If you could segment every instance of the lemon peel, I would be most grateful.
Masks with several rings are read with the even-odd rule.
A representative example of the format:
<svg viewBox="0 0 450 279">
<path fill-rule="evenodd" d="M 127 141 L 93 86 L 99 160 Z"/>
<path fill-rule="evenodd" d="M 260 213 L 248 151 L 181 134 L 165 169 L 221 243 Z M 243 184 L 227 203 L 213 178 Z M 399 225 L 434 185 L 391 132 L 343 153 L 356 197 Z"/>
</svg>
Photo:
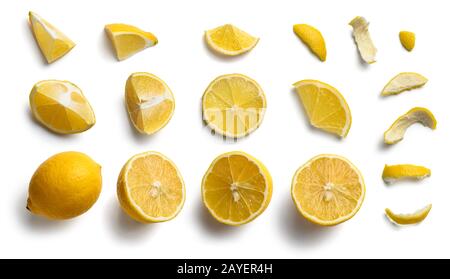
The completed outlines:
<svg viewBox="0 0 450 279">
<path fill-rule="evenodd" d="M 371 64 L 376 62 L 376 56 L 377 50 L 372 41 L 368 28 L 369 24 L 364 17 L 357 16 L 349 23 L 353 28 L 353 36 L 359 51 L 361 57 L 366 63 Z"/>
<path fill-rule="evenodd" d="M 406 50 L 411 51 L 413 50 L 415 46 L 415 42 L 416 38 L 415 33 L 408 31 L 400 31 L 399 34 L 399 38 L 402 45 Z"/>
<path fill-rule="evenodd" d="M 389 184 L 395 182 L 399 180 L 406 180 L 410 179 L 415 180 L 423 180 L 431 175 L 431 170 L 425 167 L 409 164 L 399 164 L 397 165 L 385 165 L 382 175 L 384 181 Z"/>
<path fill-rule="evenodd" d="M 421 209 L 413 213 L 404 214 L 400 214 L 392 212 L 389 208 L 386 208 L 385 211 L 386 215 L 391 222 L 398 225 L 406 225 L 415 224 L 421 222 L 427 217 L 429 213 L 432 208 L 432 204 L 428 204 L 428 205 Z"/>
<path fill-rule="evenodd" d="M 297 24 L 293 26 L 294 33 L 301 39 L 304 44 L 306 44 L 311 51 L 313 53 L 322 61 L 326 61 L 327 52 L 326 47 L 325 41 L 320 31 L 314 27 L 307 24 Z"/>
<path fill-rule="evenodd" d="M 402 72 L 397 75 L 390 80 L 385 86 L 382 91 L 381 95 L 383 96 L 396 95 L 406 91 L 412 90 L 424 86 L 428 82 L 427 78 L 417 73 L 413 72 Z"/>
</svg>

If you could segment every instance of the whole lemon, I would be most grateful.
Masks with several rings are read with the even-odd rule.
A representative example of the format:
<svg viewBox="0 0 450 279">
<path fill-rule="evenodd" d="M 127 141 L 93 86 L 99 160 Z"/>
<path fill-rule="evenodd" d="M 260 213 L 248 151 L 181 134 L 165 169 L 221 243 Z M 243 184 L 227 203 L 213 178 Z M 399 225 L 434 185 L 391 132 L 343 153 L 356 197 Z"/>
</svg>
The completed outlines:
<svg viewBox="0 0 450 279">
<path fill-rule="evenodd" d="M 64 152 L 55 155 L 43 162 L 38 168 L 31 179 L 29 186 L 29 194 L 26 208 L 35 214 L 44 216 L 50 219 L 58 219 L 56 220 L 69 219 L 78 216 L 90 209 L 97 200 L 101 191 L 102 183 L 101 170 L 101 166 L 85 154 L 78 152 Z"/>
</svg>

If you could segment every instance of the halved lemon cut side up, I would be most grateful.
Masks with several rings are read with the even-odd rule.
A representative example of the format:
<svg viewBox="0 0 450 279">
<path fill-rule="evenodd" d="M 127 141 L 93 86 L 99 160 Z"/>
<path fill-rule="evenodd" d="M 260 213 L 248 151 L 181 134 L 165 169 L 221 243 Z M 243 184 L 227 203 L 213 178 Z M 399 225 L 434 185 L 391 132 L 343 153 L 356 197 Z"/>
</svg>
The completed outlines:
<svg viewBox="0 0 450 279">
<path fill-rule="evenodd" d="M 257 38 L 230 24 L 226 24 L 210 30 L 205 32 L 205 37 L 207 45 L 213 50 L 220 54 L 230 56 L 234 56 L 242 54 L 251 50 L 258 44 L 259 38 Z"/>
<path fill-rule="evenodd" d="M 125 97 L 128 114 L 135 128 L 141 133 L 150 135 L 155 133 L 164 127 L 168 123 L 172 116 L 175 108 L 175 99 L 170 89 L 164 81 L 152 74 L 141 72 L 131 74 L 127 81 Z"/>
<path fill-rule="evenodd" d="M 144 223 L 164 222 L 172 219 L 178 215 L 184 205 L 185 199 L 185 188 L 183 179 L 176 165 L 169 159 L 161 153 L 150 151 L 133 156 L 123 167 L 119 176 L 117 186 L 117 193 L 120 204 L 122 208 L 130 217 L 139 222 Z"/>
<path fill-rule="evenodd" d="M 364 17 L 356 16 L 349 24 L 353 29 L 353 36 L 361 57 L 364 62 L 371 64 L 376 62 L 376 58 L 377 50 L 372 41 L 368 28 L 369 24 Z"/>
<path fill-rule="evenodd" d="M 421 166 L 414 165 L 408 164 L 401 164 L 397 165 L 385 165 L 382 176 L 383 179 L 387 184 L 395 182 L 399 180 L 421 180 L 426 178 L 431 175 L 431 170 L 425 167 Z"/>
<path fill-rule="evenodd" d="M 304 44 L 306 44 L 311 51 L 313 53 L 322 61 L 326 60 L 327 53 L 325 41 L 320 31 L 312 26 L 305 24 L 297 24 L 293 26 L 294 33 L 301 39 Z"/>
<path fill-rule="evenodd" d="M 54 80 L 44 80 L 35 84 L 31 91 L 29 98 L 31 110 L 35 118 L 43 125 L 54 132 L 62 134 L 70 134 L 79 133 L 87 130 L 95 124 L 95 115 L 88 101 L 83 94 L 80 88 L 68 81 Z"/>
<path fill-rule="evenodd" d="M 331 226 L 339 224 L 346 221 L 351 218 L 359 211 L 365 196 L 365 185 L 362 175 L 356 167 L 348 160 L 338 155 L 325 154 L 314 157 L 305 164 L 299 168 L 295 174 L 292 182 L 291 193 L 293 200 L 299 212 L 308 220 L 316 224 L 324 226 Z"/>
<path fill-rule="evenodd" d="M 325 83 L 315 80 L 302 80 L 294 84 L 298 95 L 300 98 L 311 125 L 327 132 L 338 135 L 340 137 L 346 137 L 351 127 L 352 119 L 350 109 L 344 98 L 337 89 Z"/>
<path fill-rule="evenodd" d="M 203 119 L 208 127 L 210 127 L 213 131 L 230 138 L 238 138 L 246 136 L 258 128 L 262 121 L 265 113 L 266 105 L 266 98 L 262 89 L 258 83 L 249 77 L 239 74 L 229 74 L 218 77 L 209 84 L 202 98 L 202 105 Z"/>
<path fill-rule="evenodd" d="M 386 215 L 391 222 L 398 225 L 405 225 L 416 224 L 422 222 L 428 215 L 432 207 L 432 203 L 413 213 L 403 214 L 398 214 L 393 212 L 388 208 L 387 207 L 385 211 Z"/>
<path fill-rule="evenodd" d="M 216 158 L 212 163 L 203 178 L 202 185 L 202 196 L 204 204 L 213 217 L 220 222 L 227 225 L 237 226 L 248 223 L 260 215 L 268 206 L 270 202 L 272 194 L 272 179 L 269 172 L 263 164 L 255 158 L 243 152 L 236 151 L 223 154 Z"/>
<path fill-rule="evenodd" d="M 398 118 L 384 134 L 384 142 L 387 144 L 394 144 L 402 140 L 407 129 L 413 124 L 418 123 L 433 130 L 436 129 L 437 122 L 433 114 L 428 109 L 419 107 L 415 107 L 403 115 Z"/>
<path fill-rule="evenodd" d="M 425 85 L 428 81 L 428 79 L 421 75 L 417 73 L 411 72 L 405 72 L 397 75 L 388 82 L 384 88 L 382 92 L 382 96 L 386 96 L 399 94 L 403 92 L 421 87 Z"/>
<path fill-rule="evenodd" d="M 107 34 L 113 45 L 116 55 L 117 59 L 120 61 L 126 59 L 139 52 L 158 43 L 156 36 L 149 32 L 144 31 L 134 26 L 120 23 L 114 24 L 109 24 L 105 26 L 105 30 Z"/>
</svg>

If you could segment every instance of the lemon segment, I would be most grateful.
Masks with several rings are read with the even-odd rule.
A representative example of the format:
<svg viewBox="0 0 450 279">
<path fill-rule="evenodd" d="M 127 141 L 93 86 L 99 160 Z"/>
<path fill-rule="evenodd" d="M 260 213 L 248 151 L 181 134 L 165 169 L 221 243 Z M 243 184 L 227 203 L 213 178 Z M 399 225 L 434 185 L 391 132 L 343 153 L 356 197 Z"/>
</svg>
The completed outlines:
<svg viewBox="0 0 450 279">
<path fill-rule="evenodd" d="M 164 81 L 152 74 L 142 72 L 138 72 L 130 75 L 126 83 L 125 96 L 126 105 L 129 116 L 135 128 L 141 133 L 150 135 L 155 133 L 164 127 L 170 120 L 173 114 L 175 107 L 175 99 L 170 89 Z"/>
<path fill-rule="evenodd" d="M 306 219 L 316 224 L 324 226 L 331 226 L 339 224 L 346 221 L 351 218 L 359 211 L 365 196 L 365 186 L 362 174 L 359 171 L 350 161 L 338 155 L 325 154 L 314 157 L 296 171 L 292 181 L 291 195 L 298 210 Z"/>
<path fill-rule="evenodd" d="M 226 24 L 210 30 L 205 31 L 205 39 L 208 46 L 213 50 L 220 54 L 230 56 L 234 56 L 242 54 L 251 50 L 258 44 L 259 38 L 257 38 L 230 24 Z"/>
<path fill-rule="evenodd" d="M 30 11 L 29 14 L 29 20 L 32 32 L 39 47 L 42 53 L 46 60 L 49 64 L 59 59 L 70 51 L 75 45 L 75 43 L 59 30 L 51 24 L 37 14 Z"/>
<path fill-rule="evenodd" d="M 376 63 L 376 58 L 377 50 L 371 38 L 370 34 L 368 30 L 369 23 L 367 21 L 364 17 L 356 16 L 349 24 L 353 29 L 353 36 L 360 54 L 362 60 L 369 64 Z"/>
<path fill-rule="evenodd" d="M 120 173 L 117 184 L 117 194 L 121 207 L 130 217 L 139 222 L 144 223 L 149 223 L 169 221 L 178 215 L 184 205 L 185 199 L 185 188 L 183 179 L 177 167 L 169 158 L 158 152 L 150 151 L 133 156 L 123 167 Z"/>
<path fill-rule="evenodd" d="M 149 32 L 144 31 L 134 26 L 129 25 L 120 23 L 114 24 L 109 24 L 105 26 L 105 30 L 107 34 L 113 45 L 116 55 L 117 59 L 120 61 L 126 59 L 139 52 L 158 43 L 156 36 Z"/>
<path fill-rule="evenodd" d="M 415 107 L 403 115 L 398 118 L 384 134 L 384 142 L 387 144 L 395 144 L 403 139 L 407 129 L 413 124 L 418 123 L 433 130 L 436 128 L 437 122 L 433 114 L 428 109 L 419 107 Z"/>
<path fill-rule="evenodd" d="M 101 168 L 102 167 L 85 154 L 78 152 L 62 152 L 51 157 L 42 163 L 35 172 L 31 179 L 29 186 L 29 191 L 27 203 L 27 209 L 33 213 L 50 219 L 61 220 L 73 218 L 82 214 L 91 208 L 98 198 L 100 194 L 102 186 Z"/>
<path fill-rule="evenodd" d="M 386 215 L 391 222 L 398 225 L 407 225 L 419 223 L 423 221 L 428 215 L 432 207 L 432 204 L 430 204 L 425 207 L 413 213 L 405 214 L 397 214 L 393 212 L 388 208 L 385 209 L 385 211 Z"/>
<path fill-rule="evenodd" d="M 330 133 L 335 134 L 341 137 L 346 137 L 351 127 L 352 119 L 350 109 L 345 99 L 337 89 L 325 83 L 315 80 L 302 80 L 293 85 L 296 89 L 297 93 L 300 98 L 311 125 L 315 127 Z"/>
<path fill-rule="evenodd" d="M 397 75 L 388 82 L 384 88 L 382 92 L 383 96 L 395 95 L 403 92 L 409 90 L 415 89 L 424 86 L 428 82 L 427 78 L 417 73 L 411 72 L 404 72 Z"/>
<path fill-rule="evenodd" d="M 411 51 L 412 51 L 415 46 L 415 42 L 416 36 L 415 38 L 415 33 L 407 31 L 400 31 L 399 34 L 399 38 L 402 45 L 406 50 Z"/>
<path fill-rule="evenodd" d="M 263 119 L 266 107 L 266 98 L 262 89 L 258 83 L 249 77 L 239 74 L 230 74 L 220 76 L 210 83 L 205 92 L 202 98 L 202 106 L 203 118 L 206 124 L 214 131 L 222 135 L 233 138 L 238 138 L 246 136 L 258 128 Z"/>
<path fill-rule="evenodd" d="M 421 166 L 414 165 L 408 164 L 400 164 L 398 165 L 385 165 L 382 175 L 383 180 L 387 183 L 392 183 L 399 180 L 411 179 L 416 180 L 421 180 L 426 178 L 431 175 L 431 170 L 425 167 Z"/>
<path fill-rule="evenodd" d="M 268 206 L 270 202 L 272 194 L 272 179 L 269 172 L 265 166 L 255 158 L 243 152 L 235 151 L 220 155 L 213 161 L 203 178 L 202 183 L 202 196 L 204 204 L 213 217 L 220 222 L 227 225 L 237 226 L 248 223 L 260 215 Z"/>
<path fill-rule="evenodd" d="M 294 32 L 308 47 L 322 62 L 326 60 L 327 53 L 325 41 L 320 31 L 312 26 L 305 24 L 297 24 L 293 26 Z"/>
<path fill-rule="evenodd" d="M 29 97 L 30 105 L 33 115 L 40 123 L 52 131 L 61 134 L 70 134 L 79 133 L 87 130 L 95 124 L 95 115 L 88 101 L 83 94 L 80 88 L 68 81 L 52 80 L 47 80 L 36 83 L 32 89 Z"/>
</svg>

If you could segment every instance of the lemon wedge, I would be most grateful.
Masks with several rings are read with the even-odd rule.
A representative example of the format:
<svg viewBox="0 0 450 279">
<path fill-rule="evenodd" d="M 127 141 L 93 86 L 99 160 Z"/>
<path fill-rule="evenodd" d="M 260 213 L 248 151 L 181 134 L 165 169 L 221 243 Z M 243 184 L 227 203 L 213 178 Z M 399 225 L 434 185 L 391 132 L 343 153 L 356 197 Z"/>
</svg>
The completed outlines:
<svg viewBox="0 0 450 279">
<path fill-rule="evenodd" d="M 377 50 L 372 41 L 370 34 L 368 30 L 369 23 L 367 21 L 364 17 L 356 16 L 349 24 L 353 29 L 353 36 L 359 51 L 362 60 L 369 64 L 376 63 L 376 58 Z"/>
<path fill-rule="evenodd" d="M 415 107 L 403 115 L 398 118 L 384 134 L 384 142 L 387 144 L 394 144 L 402 140 L 407 129 L 413 124 L 418 123 L 433 130 L 436 128 L 437 122 L 433 114 L 428 109 L 419 107 Z"/>
<path fill-rule="evenodd" d="M 43 125 L 54 132 L 62 134 L 70 134 L 79 133 L 87 130 L 95 124 L 95 115 L 88 101 L 83 94 L 80 88 L 68 81 L 52 80 L 44 80 L 35 84 L 31 91 L 29 98 L 31 110 L 35 118 Z"/>
<path fill-rule="evenodd" d="M 40 49 L 46 60 L 49 64 L 59 59 L 70 51 L 75 45 L 75 43 L 59 30 L 51 24 L 37 14 L 30 11 L 29 14 L 29 20 L 32 31 L 35 38 Z"/>
<path fill-rule="evenodd" d="M 151 223 L 168 221 L 176 217 L 183 207 L 185 200 L 185 189 L 184 182 L 180 173 L 175 164 L 169 159 L 161 153 L 150 151 L 133 156 L 124 166 L 121 171 L 118 179 L 117 188 L 117 193 L 120 204 L 122 208 L 130 217 L 139 222 L 144 223 Z"/>
<path fill-rule="evenodd" d="M 409 179 L 420 180 L 427 178 L 431 175 L 431 170 L 425 167 L 421 166 L 414 165 L 408 164 L 401 164 L 397 165 L 385 165 L 382 176 L 383 180 L 387 183 L 392 183 L 399 180 Z"/>
<path fill-rule="evenodd" d="M 417 73 L 411 72 L 404 72 L 397 75 L 388 82 L 384 88 L 382 92 L 383 96 L 395 95 L 405 91 L 415 89 L 424 86 L 428 81 L 428 79 L 421 75 Z"/>
<path fill-rule="evenodd" d="M 130 75 L 126 84 L 125 97 L 127 110 L 132 123 L 137 130 L 141 133 L 150 135 L 155 133 L 164 127 L 168 123 L 172 116 L 175 108 L 175 99 L 170 89 L 164 81 L 152 74 L 143 72 L 138 72 Z"/>
<path fill-rule="evenodd" d="M 415 38 L 415 33 L 408 31 L 402 31 L 400 32 L 399 33 L 399 38 L 402 45 L 406 50 L 411 51 L 412 51 L 415 46 L 415 42 L 416 36 Z"/>
<path fill-rule="evenodd" d="M 158 43 L 156 36 L 149 32 L 144 31 L 134 26 L 129 25 L 120 23 L 114 24 L 109 24 L 105 26 L 105 30 L 108 36 L 112 43 L 118 60 L 122 60 L 126 59 L 139 52 Z"/>
<path fill-rule="evenodd" d="M 300 98 L 311 125 L 315 127 L 330 133 L 335 134 L 341 137 L 346 137 L 351 127 L 352 119 L 350 109 L 344 98 L 337 89 L 323 82 L 315 80 L 302 80 L 293 85 L 296 89 L 297 93 Z"/>
<path fill-rule="evenodd" d="M 393 212 L 388 208 L 385 209 L 386 216 L 387 216 L 389 220 L 395 224 L 400 225 L 404 225 L 415 224 L 423 221 L 428 215 L 432 207 L 432 204 L 430 204 L 425 207 L 413 213 L 407 214 L 397 214 Z"/>
<path fill-rule="evenodd" d="M 294 202 L 299 212 L 308 220 L 316 224 L 324 226 L 331 226 L 339 224 L 350 219 L 359 211 L 365 196 L 365 185 L 362 175 L 356 167 L 348 160 L 341 156 L 329 154 L 315 156 L 297 170 L 292 181 L 291 194 Z"/>
<path fill-rule="evenodd" d="M 220 54 L 230 56 L 234 56 L 242 54 L 251 50 L 258 44 L 259 38 L 257 38 L 230 24 L 226 24 L 210 30 L 205 31 L 205 37 L 207 45 L 213 50 Z"/>
<path fill-rule="evenodd" d="M 213 80 L 207 88 L 202 98 L 202 106 L 203 118 L 206 124 L 214 131 L 224 136 L 235 138 L 239 138 L 249 134 L 258 128 L 263 119 L 266 107 L 266 98 L 262 89 L 258 83 L 249 77 L 239 74 L 230 74 L 220 76 Z"/>
<path fill-rule="evenodd" d="M 297 24 L 293 26 L 294 32 L 309 48 L 322 62 L 326 60 L 327 53 L 325 41 L 320 31 L 313 27 L 307 24 Z"/>
<path fill-rule="evenodd" d="M 261 214 L 268 206 L 270 202 L 272 194 L 272 179 L 266 167 L 260 161 L 248 154 L 239 151 L 235 151 L 220 155 L 213 161 L 203 178 L 202 183 L 202 197 L 205 206 L 215 219 L 224 224 L 235 226 L 245 224 L 253 220 Z"/>
</svg>

